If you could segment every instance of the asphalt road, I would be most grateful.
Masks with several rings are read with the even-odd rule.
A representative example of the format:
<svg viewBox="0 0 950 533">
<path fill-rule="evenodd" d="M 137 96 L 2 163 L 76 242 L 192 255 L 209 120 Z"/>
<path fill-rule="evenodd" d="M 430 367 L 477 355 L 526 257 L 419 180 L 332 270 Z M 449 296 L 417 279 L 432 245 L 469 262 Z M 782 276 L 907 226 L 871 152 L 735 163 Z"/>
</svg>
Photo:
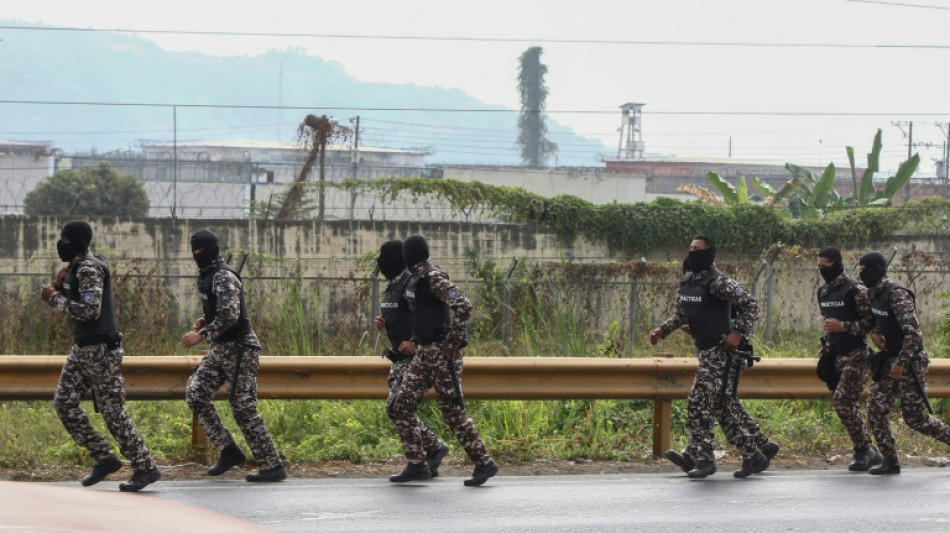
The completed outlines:
<svg viewBox="0 0 950 533">
<path fill-rule="evenodd" d="M 843 470 L 811 471 L 771 471 L 743 480 L 734 480 L 730 472 L 721 472 L 705 480 L 690 480 L 680 473 L 583 476 L 494 477 L 482 488 L 463 487 L 462 478 L 443 478 L 400 485 L 390 483 L 385 479 L 293 479 L 273 485 L 255 485 L 235 480 L 159 482 L 145 492 L 128 497 L 155 498 L 188 503 L 283 532 L 333 531 L 338 532 L 405 532 L 488 531 L 520 532 L 701 531 L 708 532 L 819 531 L 914 532 L 950 530 L 950 468 L 908 468 L 899 476 L 872 476 Z M 117 482 L 103 482 L 91 490 L 115 491 Z"/>
</svg>

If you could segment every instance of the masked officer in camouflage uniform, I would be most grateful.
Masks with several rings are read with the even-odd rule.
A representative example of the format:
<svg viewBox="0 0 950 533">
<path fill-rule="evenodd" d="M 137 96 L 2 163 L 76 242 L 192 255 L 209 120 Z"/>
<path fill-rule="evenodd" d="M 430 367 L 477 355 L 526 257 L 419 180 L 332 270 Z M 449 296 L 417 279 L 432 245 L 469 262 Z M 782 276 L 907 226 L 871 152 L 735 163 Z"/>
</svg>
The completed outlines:
<svg viewBox="0 0 950 533">
<path fill-rule="evenodd" d="M 398 431 L 409 463 L 401 473 L 390 478 L 393 483 L 427 479 L 431 476 L 422 435 L 417 431 L 421 423 L 417 417 L 418 407 L 427 389 L 433 386 L 444 419 L 476 466 L 472 478 L 463 481 L 466 486 L 480 486 L 497 473 L 499 467 L 493 460 L 465 408 L 458 383 L 462 372 L 462 356 L 461 349 L 465 336 L 464 325 L 471 317 L 472 303 L 448 277 L 446 273 L 430 263 L 428 246 L 424 238 L 414 234 L 403 242 L 403 258 L 412 276 L 407 286 L 405 294 L 411 310 L 412 339 L 401 343 L 398 350 L 412 358 L 388 412 Z"/>
<path fill-rule="evenodd" d="M 192 234 L 191 246 L 194 259 L 199 269 L 198 290 L 205 314 L 195 322 L 193 330 L 182 337 L 182 344 L 190 348 L 206 340 L 211 347 L 189 380 L 186 389 L 186 400 L 215 447 L 221 452 L 218 462 L 207 471 L 209 475 L 216 476 L 244 463 L 246 457 L 223 424 L 212 402 L 214 394 L 226 381 L 231 389 L 229 399 L 235 421 L 243 433 L 260 469 L 259 473 L 247 475 L 246 480 L 250 482 L 273 482 L 285 479 L 287 474 L 265 425 L 257 410 L 257 380 L 261 348 L 256 335 L 251 328 L 240 276 L 220 257 L 217 236 L 206 228 Z"/>
<path fill-rule="evenodd" d="M 390 393 L 387 402 L 387 412 L 391 412 L 391 408 L 410 362 L 410 357 L 398 351 L 398 347 L 404 342 L 412 340 L 412 325 L 408 302 L 405 298 L 405 289 L 411 277 L 402 257 L 402 240 L 389 240 L 381 246 L 377 263 L 380 271 L 389 282 L 384 292 L 380 307 L 380 313 L 375 319 L 375 328 L 379 331 L 385 330 L 393 349 L 386 350 L 385 356 L 393 362 L 389 375 L 388 382 Z M 449 448 L 430 427 L 417 418 L 420 426 L 412 431 L 421 436 L 431 477 L 438 477 L 438 469 L 442 461 L 449 452 Z"/>
<path fill-rule="evenodd" d="M 763 452 L 767 460 L 760 472 L 768 468 L 772 459 L 776 456 L 780 449 L 779 445 L 768 438 L 759 425 L 736 398 L 739 404 L 736 413 L 737 417 L 735 421 L 725 420 L 721 425 L 724 434 L 731 445 L 738 447 L 743 440 L 751 438 L 757 448 Z M 687 473 L 695 468 L 695 461 L 689 452 L 680 453 L 669 449 L 664 455 Z M 683 273 L 682 282 L 689 283 L 692 274 L 689 256 L 683 259 Z M 735 374 L 732 378 L 734 385 L 738 383 L 745 366 L 737 361 L 733 370 Z M 734 472 L 734 476 L 742 478 L 752 475 L 751 462 L 738 471 Z M 688 322 L 680 327 L 685 333 L 692 335 Z M 737 315 L 737 308 L 733 307 L 731 311 L 731 319 L 735 319 Z M 740 349 L 752 350 L 752 346 L 749 344 L 745 346 L 740 345 Z"/>
<path fill-rule="evenodd" d="M 93 236 L 92 228 L 84 221 L 71 221 L 64 226 L 57 246 L 58 256 L 70 265 L 59 272 L 55 288 L 45 284 L 41 289 L 41 298 L 58 311 L 67 315 L 71 326 L 74 342 L 62 371 L 54 398 L 55 408 L 67 431 L 76 442 L 88 450 L 94 461 L 92 472 L 81 481 L 83 486 L 94 485 L 122 467 L 120 459 L 113 454 L 112 447 L 92 426 L 80 403 L 85 392 L 91 389 L 94 403 L 102 415 L 108 429 L 118 443 L 121 453 L 130 460 L 133 471 L 130 481 L 119 485 L 121 491 L 138 491 L 162 477 L 143 441 L 136 432 L 124 406 L 126 396 L 121 368 L 124 353 L 116 323 L 111 275 L 107 264 L 87 251 Z"/>
<path fill-rule="evenodd" d="M 873 434 L 883 456 L 883 465 L 870 470 L 870 474 L 900 474 L 900 468 L 894 440 L 890 430 L 888 416 L 896 395 L 900 398 L 902 418 L 910 428 L 950 445 L 950 426 L 927 413 L 926 381 L 929 364 L 915 310 L 914 293 L 886 277 L 886 260 L 880 252 L 872 252 L 862 256 L 859 262 L 861 270 L 860 277 L 868 289 L 875 322 L 872 340 L 884 352 L 879 371 L 871 385 L 868 400 L 868 416 Z"/>
<path fill-rule="evenodd" d="M 873 466 L 881 464 L 882 456 L 872 444 L 871 437 L 861 411 L 861 397 L 867 382 L 869 373 L 866 335 L 871 330 L 874 321 L 866 288 L 845 273 L 841 253 L 836 247 L 826 247 L 819 252 L 817 262 L 820 274 L 826 283 L 818 289 L 817 298 L 824 321 L 823 351 L 830 350 L 840 377 L 832 396 L 834 407 L 853 444 L 854 458 L 848 469 L 852 471 L 866 471 Z"/>
<path fill-rule="evenodd" d="M 689 325 L 698 350 L 699 367 L 688 399 L 689 444 L 683 455 L 670 449 L 665 456 L 689 473 L 690 478 L 704 478 L 716 472 L 714 459 L 713 426 L 717 420 L 743 457 L 741 469 L 733 474 L 740 479 L 764 470 L 780 448 L 766 439 L 764 444 L 750 433 L 749 424 L 750 417 L 733 394 L 734 379 L 725 380 L 725 376 L 739 370 L 744 362 L 733 354 L 756 320 L 758 312 L 757 301 L 735 282 L 717 270 L 714 265 L 715 249 L 713 239 L 699 234 L 690 245 L 689 264 L 693 274 L 685 276 L 680 285 L 680 295 L 675 315 L 650 332 L 650 341 L 654 344 L 685 324 Z M 736 306 L 736 316 L 732 316 L 732 305 Z"/>
</svg>

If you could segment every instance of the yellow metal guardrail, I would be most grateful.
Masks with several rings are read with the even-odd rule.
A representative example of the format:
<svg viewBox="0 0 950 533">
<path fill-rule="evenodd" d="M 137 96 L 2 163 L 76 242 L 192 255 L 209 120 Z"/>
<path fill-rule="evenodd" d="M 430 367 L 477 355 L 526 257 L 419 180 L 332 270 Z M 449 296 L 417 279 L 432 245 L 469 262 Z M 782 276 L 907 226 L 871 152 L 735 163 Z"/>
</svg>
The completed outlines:
<svg viewBox="0 0 950 533">
<path fill-rule="evenodd" d="M 531 400 L 558 399 L 646 399 L 654 401 L 653 453 L 657 456 L 670 447 L 672 400 L 686 398 L 697 367 L 695 358 L 588 359 L 584 358 L 472 358 L 464 360 L 463 392 L 468 399 Z M 289 357 L 266 356 L 261 358 L 258 393 L 262 399 L 385 399 L 388 393 L 386 379 L 390 365 L 386 359 L 371 357 Z M 744 372 L 739 387 L 740 398 L 763 399 L 828 399 L 831 395 L 815 375 L 816 359 L 766 359 Z M 200 361 L 201 356 L 129 356 L 122 362 L 128 398 L 134 400 L 183 400 L 187 378 Z M 0 400 L 51 400 L 65 356 L 0 356 Z M 934 398 L 950 397 L 950 360 L 932 360 L 928 380 L 928 394 Z"/>
</svg>

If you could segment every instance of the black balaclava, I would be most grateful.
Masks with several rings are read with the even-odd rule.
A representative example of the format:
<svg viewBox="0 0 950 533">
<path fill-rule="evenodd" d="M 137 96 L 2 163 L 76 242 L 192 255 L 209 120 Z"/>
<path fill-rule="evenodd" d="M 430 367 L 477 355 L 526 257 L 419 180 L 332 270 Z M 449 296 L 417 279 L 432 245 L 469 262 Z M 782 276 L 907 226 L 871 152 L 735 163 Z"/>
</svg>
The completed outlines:
<svg viewBox="0 0 950 533">
<path fill-rule="evenodd" d="M 62 261 L 67 262 L 71 261 L 78 254 L 87 250 L 93 238 L 93 232 L 91 227 L 87 222 L 79 220 L 74 220 L 65 224 L 61 233 L 61 237 L 69 240 L 68 244 L 61 241 L 57 241 L 57 252 Z"/>
<path fill-rule="evenodd" d="M 859 259 L 859 264 L 865 267 L 860 273 L 860 277 L 865 286 L 870 288 L 877 284 L 882 278 L 886 276 L 886 260 L 880 252 L 874 251 L 864 255 Z"/>
<path fill-rule="evenodd" d="M 683 259 L 682 264 L 682 270 L 683 274 L 685 274 L 691 271 L 691 263 L 690 256 L 688 255 Z"/>
<path fill-rule="evenodd" d="M 211 231 L 207 229 L 202 229 L 195 232 L 191 237 L 190 241 L 192 251 L 199 249 L 203 250 L 201 253 L 192 255 L 200 271 L 209 266 L 213 261 L 219 257 L 219 246 L 217 236 Z"/>
<path fill-rule="evenodd" d="M 405 268 L 405 263 L 402 254 L 403 243 L 399 240 L 391 240 L 386 242 L 381 246 L 379 256 L 377 259 L 377 263 L 381 272 L 387 280 L 392 280 L 398 276 Z"/>
<path fill-rule="evenodd" d="M 406 267 L 411 268 L 421 262 L 429 259 L 429 250 L 426 240 L 420 235 L 412 235 L 403 242 L 402 249 L 402 254 Z"/>
<path fill-rule="evenodd" d="M 692 272 L 698 274 L 710 270 L 714 261 L 716 250 L 714 240 L 702 235 L 698 235 L 692 240 L 702 240 L 708 247 L 700 250 L 690 250 L 688 254 L 688 259 Z"/>
<path fill-rule="evenodd" d="M 842 256 L 840 250 L 834 247 L 826 247 L 819 251 L 818 256 L 829 260 L 832 262 L 831 266 L 823 268 L 819 268 L 820 273 L 824 280 L 829 283 L 838 278 L 844 271 Z"/>
</svg>

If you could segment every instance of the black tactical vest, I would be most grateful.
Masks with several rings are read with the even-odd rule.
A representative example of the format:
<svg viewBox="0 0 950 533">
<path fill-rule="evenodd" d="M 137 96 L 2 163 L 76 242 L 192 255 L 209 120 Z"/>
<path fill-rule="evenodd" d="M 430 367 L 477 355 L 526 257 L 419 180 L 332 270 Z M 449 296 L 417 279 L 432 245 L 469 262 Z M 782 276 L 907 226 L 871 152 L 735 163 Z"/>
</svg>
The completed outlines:
<svg viewBox="0 0 950 533">
<path fill-rule="evenodd" d="M 222 260 L 218 260 L 216 264 L 201 272 L 198 279 L 198 291 L 202 304 L 205 319 L 210 324 L 216 317 L 217 298 L 212 288 L 215 275 L 219 272 L 228 271 L 234 274 L 240 280 L 240 275 Z M 245 302 L 243 286 L 240 292 L 240 316 L 237 322 L 218 336 L 212 342 L 220 343 L 233 341 L 250 332 L 249 316 Z"/>
<path fill-rule="evenodd" d="M 872 312 L 875 318 L 877 326 L 883 333 L 888 350 L 891 355 L 897 356 L 902 348 L 904 335 L 900 324 L 890 305 L 890 299 L 894 289 L 904 289 L 909 293 L 912 299 L 916 299 L 914 293 L 904 287 L 896 282 L 890 281 L 884 290 L 874 294 L 871 300 L 871 304 Z"/>
<path fill-rule="evenodd" d="M 732 332 L 731 319 L 731 303 L 715 296 L 709 291 L 709 283 L 722 274 L 713 267 L 702 278 L 695 274 L 685 276 L 680 284 L 679 301 L 687 314 L 689 326 L 697 347 L 703 350 L 718 345 L 724 336 Z"/>
<path fill-rule="evenodd" d="M 843 321 L 855 321 L 860 319 L 855 302 L 855 296 L 858 292 L 856 281 L 850 278 L 836 287 L 826 283 L 818 289 L 817 296 L 821 313 L 824 318 L 833 318 Z M 845 332 L 829 333 L 828 338 L 833 349 L 840 354 L 845 354 L 866 346 L 866 340 L 864 336 L 859 337 Z"/>
<path fill-rule="evenodd" d="M 90 261 L 97 263 L 103 268 L 104 274 L 99 318 L 92 320 L 80 320 L 70 317 L 69 320 L 74 338 L 100 336 L 117 333 L 117 329 L 111 280 L 111 274 L 106 262 L 88 252 L 84 259 L 70 266 L 68 273 L 64 280 L 63 287 L 68 299 L 73 302 L 79 302 L 82 297 L 79 291 L 79 284 L 77 274 L 78 269 L 83 262 Z"/>
<path fill-rule="evenodd" d="M 397 349 L 401 342 L 412 339 L 412 325 L 410 309 L 404 293 L 411 277 L 407 271 L 402 271 L 386 288 L 380 306 L 380 311 L 385 321 L 387 334 L 393 349 Z"/>
<path fill-rule="evenodd" d="M 434 267 L 425 270 L 418 276 L 412 277 L 406 287 L 405 295 L 411 313 L 412 337 L 417 345 L 423 345 L 442 341 L 448 333 L 450 325 L 450 310 L 448 305 L 431 293 L 428 275 L 434 271 L 445 272 Z"/>
</svg>

